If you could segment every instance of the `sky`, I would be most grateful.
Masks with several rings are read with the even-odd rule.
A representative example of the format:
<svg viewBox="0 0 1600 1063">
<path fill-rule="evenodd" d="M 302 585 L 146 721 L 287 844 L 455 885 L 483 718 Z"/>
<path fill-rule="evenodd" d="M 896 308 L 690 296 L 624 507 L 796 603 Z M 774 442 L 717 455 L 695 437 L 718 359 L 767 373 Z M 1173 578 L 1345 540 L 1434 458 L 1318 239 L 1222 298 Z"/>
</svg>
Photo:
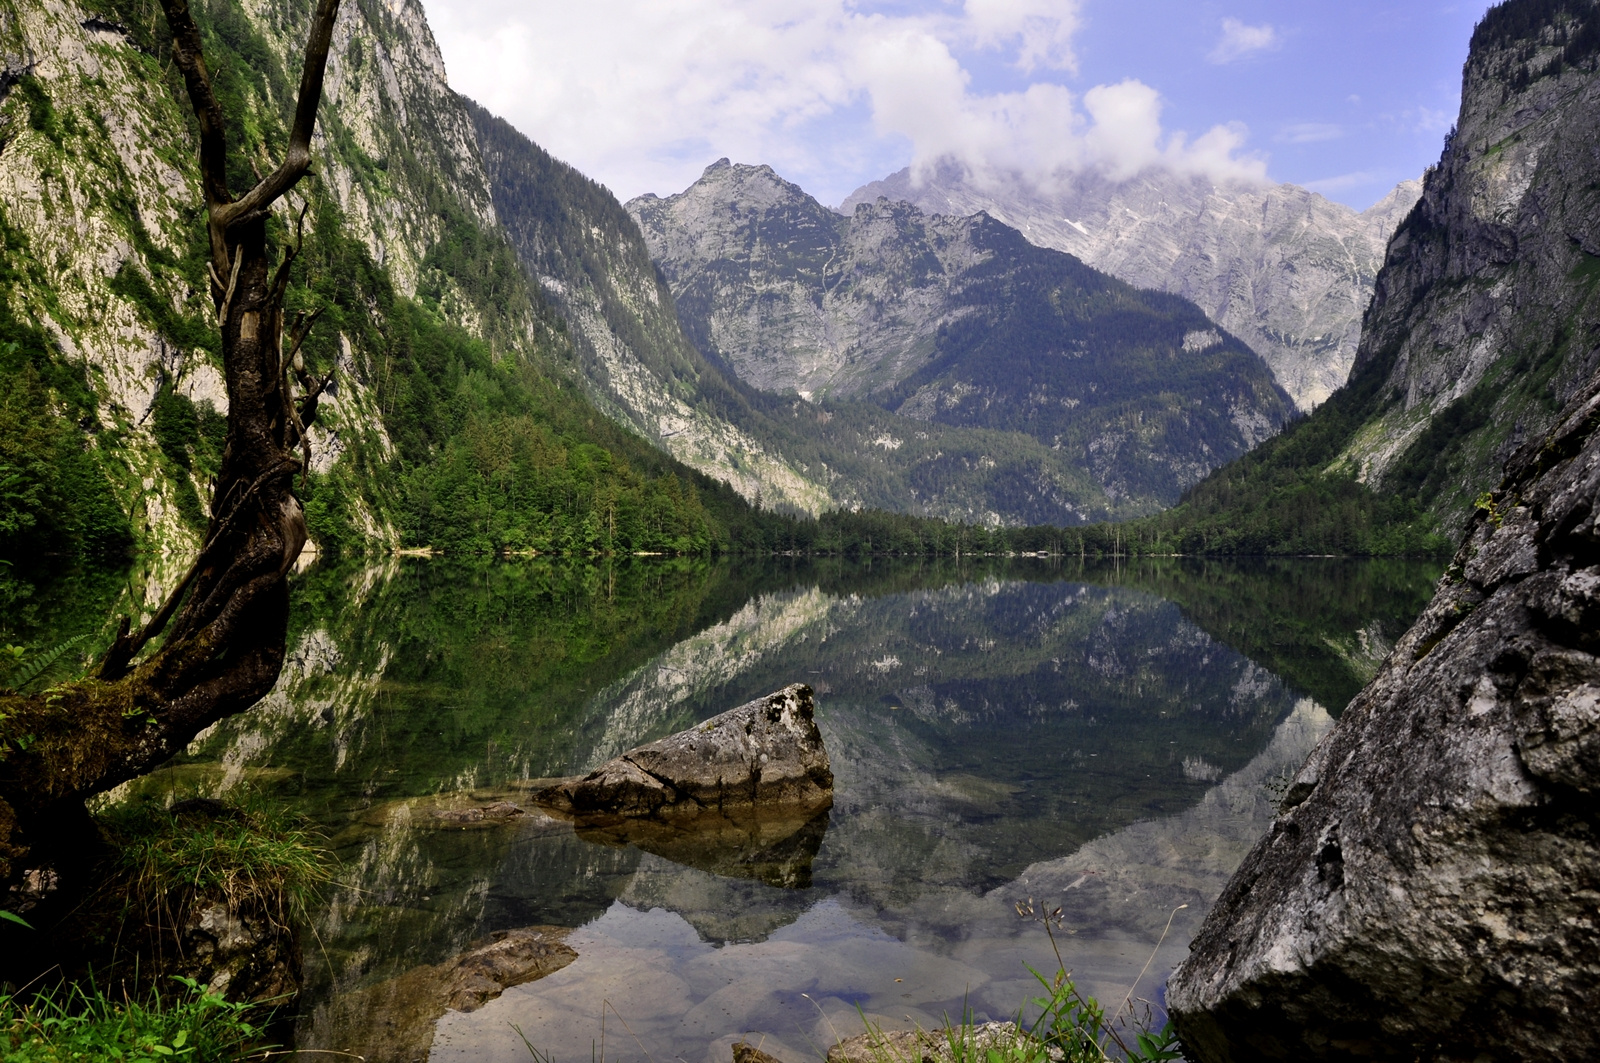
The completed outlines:
<svg viewBox="0 0 1600 1063">
<path fill-rule="evenodd" d="M 580 0 L 421 0 L 443 53 L 450 83 L 622 198 L 682 191 L 715 159 L 767 164 L 829 206 L 862 185 L 910 165 L 916 173 L 953 159 L 976 176 L 1001 173 L 1047 183 L 1054 174 L 1091 167 L 1127 176 L 1151 165 L 1223 177 L 1294 182 L 1362 210 L 1436 160 L 1459 107 L 1460 75 L 1473 25 L 1488 7 L 1484 0 Z"/>
</svg>

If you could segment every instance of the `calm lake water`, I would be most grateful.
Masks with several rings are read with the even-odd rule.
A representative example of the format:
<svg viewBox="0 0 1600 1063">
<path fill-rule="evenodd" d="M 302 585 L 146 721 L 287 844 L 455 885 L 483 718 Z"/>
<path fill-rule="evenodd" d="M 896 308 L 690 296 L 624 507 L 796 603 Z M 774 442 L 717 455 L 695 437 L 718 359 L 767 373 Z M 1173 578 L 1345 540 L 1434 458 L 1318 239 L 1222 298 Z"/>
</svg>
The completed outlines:
<svg viewBox="0 0 1600 1063">
<path fill-rule="evenodd" d="M 319 825 L 344 864 L 306 943 L 309 981 L 297 1043 L 385 1059 L 529 1061 L 527 1041 L 559 1063 L 591 1059 L 604 1023 L 607 1059 L 728 1063 L 731 1042 L 746 1037 L 789 1063 L 818 1058 L 836 1038 L 862 1032 L 862 1016 L 890 1027 L 936 1026 L 945 1015 L 1011 1018 L 1034 986 L 1028 967 L 1055 968 L 1043 927 L 1018 918 L 1016 901 L 1063 907 L 1065 961 L 1084 987 L 1112 1005 L 1129 993 L 1159 1005 L 1165 980 L 1222 884 L 1269 822 L 1277 792 L 1426 601 L 1438 566 L 1395 562 L 1153 563 L 1106 567 L 1019 561 L 976 566 L 637 562 L 610 568 L 420 562 L 314 569 L 298 577 L 290 660 L 278 689 L 262 706 L 209 732 L 151 785 L 205 794 L 246 784 L 291 802 Z M 533 780 L 587 771 L 610 757 L 795 681 L 811 683 L 837 782 L 831 813 L 765 840 L 762 854 L 593 840 L 541 815 L 463 828 L 433 814 L 504 799 L 523 803 Z M 576 961 L 468 1013 L 445 1011 L 418 966 L 443 963 L 495 930 L 532 926 L 568 927 Z"/>
</svg>

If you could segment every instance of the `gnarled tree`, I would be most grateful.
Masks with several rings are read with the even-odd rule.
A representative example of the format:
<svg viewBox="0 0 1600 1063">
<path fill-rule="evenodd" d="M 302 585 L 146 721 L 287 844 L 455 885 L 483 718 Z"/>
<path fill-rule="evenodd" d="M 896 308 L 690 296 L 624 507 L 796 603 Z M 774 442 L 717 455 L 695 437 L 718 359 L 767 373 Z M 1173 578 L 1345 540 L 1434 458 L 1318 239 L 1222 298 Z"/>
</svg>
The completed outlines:
<svg viewBox="0 0 1600 1063">
<path fill-rule="evenodd" d="M 202 54 L 200 33 L 186 0 L 162 0 L 173 38 L 173 55 L 198 121 L 200 174 L 209 227 L 210 281 L 221 337 L 229 408 L 227 438 L 200 553 L 162 607 L 135 631 L 126 618 L 95 676 L 33 696 L 0 696 L 0 892 L 29 872 L 69 888 L 95 849 L 84 799 L 157 767 L 213 722 L 251 707 L 274 686 L 284 658 L 288 610 L 287 574 L 305 544 L 306 526 L 293 484 L 309 456 L 305 435 L 328 378 L 316 379 L 304 370 L 298 351 L 311 321 L 285 322 L 285 296 L 296 248 L 270 247 L 267 224 L 273 207 L 310 171 L 310 146 L 339 0 L 317 0 L 305 49 L 303 72 L 286 152 L 277 168 L 235 197 L 227 180 L 227 122 Z"/>
</svg>

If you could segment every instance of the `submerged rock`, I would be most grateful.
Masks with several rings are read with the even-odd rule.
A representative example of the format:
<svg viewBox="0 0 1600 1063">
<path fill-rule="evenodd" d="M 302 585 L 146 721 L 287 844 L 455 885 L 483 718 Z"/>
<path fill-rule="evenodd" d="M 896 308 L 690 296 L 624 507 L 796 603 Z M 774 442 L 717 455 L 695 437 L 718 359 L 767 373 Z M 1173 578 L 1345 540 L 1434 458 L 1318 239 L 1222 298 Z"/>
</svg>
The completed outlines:
<svg viewBox="0 0 1600 1063">
<path fill-rule="evenodd" d="M 726 814 L 754 808 L 822 808 L 832 804 L 833 775 L 814 716 L 812 688 L 798 683 L 707 720 L 694 727 L 626 753 L 585 776 L 564 780 L 535 794 L 539 804 L 583 820 L 598 818 L 691 816 L 710 811 Z"/>
<path fill-rule="evenodd" d="M 1170 982 L 1167 1001 L 1191 1058 L 1202 1063 L 1264 1059 L 1522 1060 L 1600 1059 L 1600 1028 L 1592 1019 L 1600 998 L 1600 511 L 1600 378 L 1597 374 L 1546 439 L 1536 440 L 1511 458 L 1502 488 L 1484 501 L 1433 601 L 1291 783 L 1280 815 L 1231 880 Z"/>
<path fill-rule="evenodd" d="M 758 1047 L 743 1041 L 738 1041 L 732 1047 L 733 1063 L 783 1063 L 775 1057 L 763 1051 Z"/>
<path fill-rule="evenodd" d="M 705 871 L 721 878 L 751 879 L 781 889 L 808 889 L 812 884 L 812 864 L 829 825 L 830 811 L 804 808 L 777 808 L 760 815 L 750 810 L 730 816 L 710 811 L 689 819 L 630 818 L 577 827 L 577 836 L 589 842 L 620 847 L 631 845 L 679 865 Z"/>
<path fill-rule="evenodd" d="M 318 1038 L 328 1046 L 320 1051 L 350 1052 L 370 1063 L 420 1063 L 429 1057 L 437 1021 L 448 1010 L 472 1012 L 513 986 L 526 984 L 562 969 L 578 957 L 576 952 L 564 942 L 570 931 L 564 928 L 539 926 L 500 931 L 473 944 L 468 951 L 444 963 L 416 967 L 392 979 L 337 995 L 326 1007 Z"/>
<path fill-rule="evenodd" d="M 448 823 L 460 824 L 502 821 L 520 817 L 526 814 L 522 808 L 508 801 L 499 801 L 488 805 L 461 809 L 438 809 L 431 813 L 432 818 Z"/>
</svg>

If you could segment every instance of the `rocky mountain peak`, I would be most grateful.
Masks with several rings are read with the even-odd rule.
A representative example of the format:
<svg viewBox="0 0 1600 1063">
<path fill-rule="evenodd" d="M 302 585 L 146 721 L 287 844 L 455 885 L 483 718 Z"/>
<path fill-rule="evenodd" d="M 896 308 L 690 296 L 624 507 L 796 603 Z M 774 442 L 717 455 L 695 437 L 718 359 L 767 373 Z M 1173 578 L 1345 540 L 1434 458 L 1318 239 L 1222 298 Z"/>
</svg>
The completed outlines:
<svg viewBox="0 0 1600 1063">
<path fill-rule="evenodd" d="M 862 188 L 843 201 L 842 210 L 883 197 L 908 201 L 934 212 L 968 216 L 984 209 L 1038 246 L 1065 251 L 1131 284 L 1185 296 L 1259 353 L 1301 410 L 1311 409 L 1344 383 L 1355 354 L 1361 322 L 1388 237 L 1420 192 L 1419 182 L 1407 181 L 1362 214 L 1301 187 L 1238 181 L 1225 182 L 1153 168 L 1119 181 L 1098 171 L 1062 172 L 1043 182 L 1017 174 L 976 180 L 965 168 L 948 161 L 919 176 L 906 169 Z"/>
<path fill-rule="evenodd" d="M 797 393 L 803 400 L 867 400 L 912 421 L 899 430 L 914 437 L 924 424 L 1016 433 L 1077 458 L 1112 499 L 1170 502 L 1212 467 L 1275 432 L 1293 409 L 1261 360 L 1185 300 L 1135 290 L 1065 254 L 1037 246 L 988 211 L 937 214 L 899 197 L 864 197 L 847 217 L 830 210 L 766 167 L 715 167 L 677 196 L 638 198 L 627 205 L 670 286 L 685 326 L 707 355 L 730 366 L 744 383 L 765 391 Z M 1177 414 L 1170 407 L 1173 388 L 1191 395 Z M 1217 339 L 1200 347 L 1185 340 L 1201 333 Z M 882 446 L 900 446 L 902 435 L 890 434 Z"/>
</svg>

